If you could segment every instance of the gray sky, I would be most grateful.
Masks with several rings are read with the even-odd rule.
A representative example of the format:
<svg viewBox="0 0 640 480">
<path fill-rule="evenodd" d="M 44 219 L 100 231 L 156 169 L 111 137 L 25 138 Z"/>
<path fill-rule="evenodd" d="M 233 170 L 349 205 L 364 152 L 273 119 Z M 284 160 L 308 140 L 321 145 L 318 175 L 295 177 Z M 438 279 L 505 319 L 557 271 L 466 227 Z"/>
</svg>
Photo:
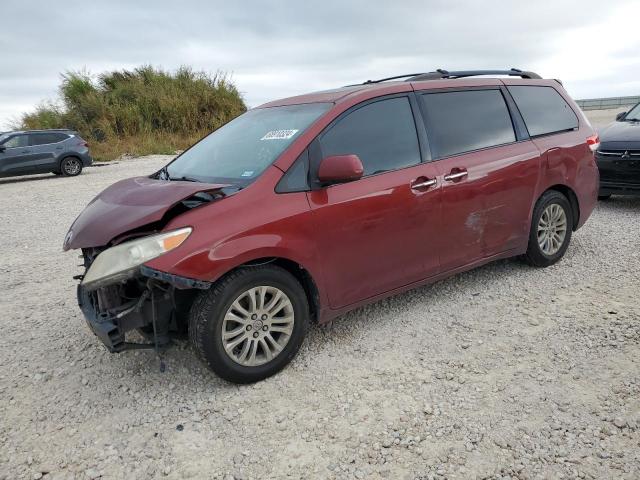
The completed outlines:
<svg viewBox="0 0 640 480">
<path fill-rule="evenodd" d="M 207 72 L 228 71 L 251 107 L 272 99 L 398 74 L 447 69 L 519 68 L 533 70 L 548 78 L 561 78 L 572 97 L 581 98 L 640 94 L 640 38 L 634 25 L 640 17 L 640 0 L 542 0 L 514 0 L 501 2 L 488 0 L 362 1 L 262 1 L 242 0 L 218 2 L 180 1 L 52 1 L 4 0 L 1 7 L 0 50 L 0 128 L 7 128 L 7 122 L 45 100 L 55 99 L 62 71 L 85 69 L 93 73 L 148 64 L 172 70 L 183 64 Z"/>
</svg>

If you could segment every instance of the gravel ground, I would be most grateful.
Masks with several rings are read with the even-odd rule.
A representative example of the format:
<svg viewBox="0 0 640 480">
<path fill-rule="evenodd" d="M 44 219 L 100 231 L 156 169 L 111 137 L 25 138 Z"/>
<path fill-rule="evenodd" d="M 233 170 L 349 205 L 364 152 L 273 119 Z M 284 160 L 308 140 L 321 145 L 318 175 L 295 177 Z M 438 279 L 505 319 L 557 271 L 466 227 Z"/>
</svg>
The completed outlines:
<svg viewBox="0 0 640 480">
<path fill-rule="evenodd" d="M 252 386 L 235 386 L 219 380 L 198 361 L 187 343 L 166 353 L 167 371 L 161 374 L 157 360 L 147 351 L 110 355 L 90 333 L 76 305 L 73 275 L 80 273 L 76 253 L 61 252 L 62 239 L 73 219 L 97 192 L 118 179 L 155 170 L 167 157 L 151 157 L 88 169 L 80 177 L 67 179 L 51 175 L 0 180 L 0 221 L 5 242 L 0 274 L 0 479 L 187 478 L 387 478 L 391 479 L 472 478 L 510 479 L 561 478 L 640 478 L 640 305 L 638 294 L 640 263 L 640 199 L 615 198 L 599 205 L 587 225 L 576 234 L 564 260 L 552 268 L 537 270 L 515 261 L 502 261 L 355 311 L 328 327 L 313 327 L 297 359 L 279 375 Z"/>
<path fill-rule="evenodd" d="M 599 130 L 611 123 L 615 121 L 615 118 L 618 113 L 628 111 L 633 106 L 622 107 L 613 109 L 597 110 L 589 110 L 584 112 L 588 118 L 593 127 Z"/>
</svg>

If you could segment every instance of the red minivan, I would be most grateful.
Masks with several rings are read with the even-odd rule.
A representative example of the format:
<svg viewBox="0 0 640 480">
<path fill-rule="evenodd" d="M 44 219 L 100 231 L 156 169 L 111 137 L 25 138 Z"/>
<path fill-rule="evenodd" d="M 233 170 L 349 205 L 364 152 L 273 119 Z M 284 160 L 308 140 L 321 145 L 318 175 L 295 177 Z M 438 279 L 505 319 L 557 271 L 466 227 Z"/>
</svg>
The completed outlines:
<svg viewBox="0 0 640 480">
<path fill-rule="evenodd" d="M 261 380 L 281 370 L 298 352 L 310 322 L 323 323 L 361 305 L 500 259 L 521 256 L 533 266 L 546 267 L 559 261 L 568 247 L 572 233 L 585 223 L 596 203 L 599 179 L 593 152 L 599 137 L 557 80 L 544 80 L 534 73 L 514 69 L 502 71 L 443 71 L 390 78 L 271 102 L 246 112 L 194 145 L 155 174 L 120 181 L 100 193 L 75 220 L 64 241 L 64 250 L 82 248 L 86 270 L 78 287 L 78 301 L 91 329 L 112 353 L 135 348 L 166 348 L 174 334 L 188 335 L 195 349 L 213 371 L 230 382 L 246 383 Z M 134 329 L 149 341 L 133 343 L 127 340 Z"/>
</svg>

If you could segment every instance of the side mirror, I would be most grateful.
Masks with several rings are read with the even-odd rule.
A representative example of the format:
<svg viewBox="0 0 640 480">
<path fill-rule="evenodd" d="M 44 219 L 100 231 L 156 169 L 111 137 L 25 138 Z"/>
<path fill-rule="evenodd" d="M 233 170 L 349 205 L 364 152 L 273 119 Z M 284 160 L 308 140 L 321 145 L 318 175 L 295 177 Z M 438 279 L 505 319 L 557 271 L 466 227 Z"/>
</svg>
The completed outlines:
<svg viewBox="0 0 640 480">
<path fill-rule="evenodd" d="M 344 183 L 360 179 L 363 176 L 364 170 L 363 164 L 357 155 L 351 154 L 349 155 L 339 155 L 326 157 L 321 161 L 318 172 L 318 179 L 323 184 Z"/>
<path fill-rule="evenodd" d="M 625 116 L 627 112 L 621 112 L 617 114 L 615 118 L 617 122 L 618 121 L 621 121 Z"/>
<path fill-rule="evenodd" d="M 0 153 L 4 152 L 6 149 L 7 148 L 3 145 L 0 145 Z"/>
</svg>

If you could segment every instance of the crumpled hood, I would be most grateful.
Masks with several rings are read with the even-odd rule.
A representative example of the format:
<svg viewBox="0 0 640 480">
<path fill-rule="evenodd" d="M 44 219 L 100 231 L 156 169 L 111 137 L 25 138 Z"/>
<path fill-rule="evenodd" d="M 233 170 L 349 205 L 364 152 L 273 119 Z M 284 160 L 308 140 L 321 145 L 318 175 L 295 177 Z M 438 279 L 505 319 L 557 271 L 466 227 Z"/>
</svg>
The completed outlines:
<svg viewBox="0 0 640 480">
<path fill-rule="evenodd" d="M 620 122 L 617 121 L 612 123 L 598 132 L 601 142 L 630 141 L 640 141 L 640 122 L 628 122 L 624 121 Z"/>
<path fill-rule="evenodd" d="M 199 192 L 216 192 L 228 185 L 181 181 L 158 180 L 145 177 L 136 177 L 117 182 L 106 189 L 93 199 L 75 220 L 65 238 L 63 246 L 63 250 L 103 246 L 117 236 L 134 229 L 161 220 L 164 214 L 173 206 Z"/>
</svg>

